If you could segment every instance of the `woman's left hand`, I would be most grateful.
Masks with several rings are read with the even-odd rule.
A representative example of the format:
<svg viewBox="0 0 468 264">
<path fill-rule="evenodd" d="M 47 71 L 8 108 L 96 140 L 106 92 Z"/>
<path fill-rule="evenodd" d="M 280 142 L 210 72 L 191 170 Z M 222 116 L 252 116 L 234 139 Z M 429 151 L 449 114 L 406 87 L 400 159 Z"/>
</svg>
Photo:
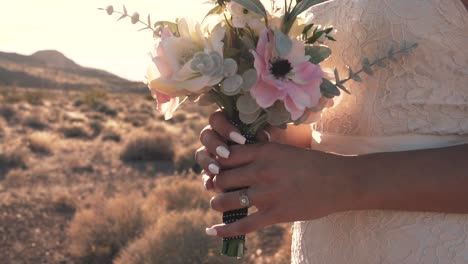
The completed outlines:
<svg viewBox="0 0 468 264">
<path fill-rule="evenodd" d="M 249 233 L 263 227 L 277 223 L 316 219 L 338 211 L 353 209 L 353 201 L 356 197 L 352 172 L 346 171 L 350 163 L 349 158 L 306 149 L 273 143 L 241 145 L 230 146 L 231 155 L 227 158 L 217 158 L 222 170 L 213 180 L 214 189 L 220 192 L 211 199 L 211 207 L 218 211 L 223 212 L 241 208 L 239 198 L 241 194 L 240 191 L 226 192 L 221 191 L 248 187 L 247 193 L 251 205 L 256 207 L 258 211 L 238 221 L 227 225 L 220 224 L 207 229 L 208 234 L 224 237 L 231 237 Z"/>
</svg>

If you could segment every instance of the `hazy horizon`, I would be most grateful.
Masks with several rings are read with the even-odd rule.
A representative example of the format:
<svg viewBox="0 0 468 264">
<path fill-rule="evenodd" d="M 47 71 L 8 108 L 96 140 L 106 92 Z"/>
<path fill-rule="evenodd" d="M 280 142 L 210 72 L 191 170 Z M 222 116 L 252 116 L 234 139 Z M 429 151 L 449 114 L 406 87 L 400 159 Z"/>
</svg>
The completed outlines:
<svg viewBox="0 0 468 264">
<path fill-rule="evenodd" d="M 97 8 L 113 5 L 117 11 L 122 11 L 122 5 L 126 6 L 130 14 L 136 11 L 140 13 L 141 19 L 145 22 L 149 13 L 153 23 L 159 20 L 174 20 L 179 17 L 189 16 L 195 19 L 201 19 L 211 7 L 206 0 L 183 0 L 175 1 L 153 0 L 88 0 L 77 2 L 72 2 L 60 0 L 45 0 L 41 1 L 27 0 L 18 0 L 9 2 L 3 6 L 4 13 L 0 18 L 0 24 L 11 26 L 2 28 L 0 35 L 0 51 L 18 53 L 24 55 L 30 55 L 41 50 L 57 50 L 80 65 L 86 67 L 101 69 L 133 81 L 143 81 L 146 70 L 150 62 L 147 54 L 155 44 L 150 30 L 138 32 L 141 26 L 131 24 L 128 18 L 116 23 L 119 15 L 108 16 L 105 12 Z"/>
</svg>

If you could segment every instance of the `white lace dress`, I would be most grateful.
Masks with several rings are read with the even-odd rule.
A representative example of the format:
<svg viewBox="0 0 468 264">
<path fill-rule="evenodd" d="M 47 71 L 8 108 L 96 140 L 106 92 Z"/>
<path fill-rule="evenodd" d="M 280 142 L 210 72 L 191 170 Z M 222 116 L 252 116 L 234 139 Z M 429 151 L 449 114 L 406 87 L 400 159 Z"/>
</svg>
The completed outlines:
<svg viewBox="0 0 468 264">
<path fill-rule="evenodd" d="M 338 42 L 330 44 L 335 54 L 327 63 L 338 66 L 342 73 L 347 73 L 345 64 L 358 68 L 364 55 L 373 58 L 376 51 L 386 51 L 391 43 L 399 44 L 403 40 L 418 42 L 419 46 L 412 55 L 391 63 L 387 69 L 378 69 L 373 77 L 365 77 L 363 83 L 355 83 L 348 85 L 353 95 L 344 95 L 337 107 L 327 110 L 314 128 L 323 134 L 321 144 L 313 143 L 311 148 L 343 154 L 359 154 L 439 147 L 468 143 L 468 13 L 460 0 L 337 0 L 313 8 L 317 19 L 321 24 L 331 23 L 339 30 L 336 36 Z M 383 211 L 376 210 L 338 213 L 317 220 L 295 223 L 293 230 L 292 263 L 364 264 L 369 263 L 468 263 L 468 215 L 415 212 Z"/>
</svg>

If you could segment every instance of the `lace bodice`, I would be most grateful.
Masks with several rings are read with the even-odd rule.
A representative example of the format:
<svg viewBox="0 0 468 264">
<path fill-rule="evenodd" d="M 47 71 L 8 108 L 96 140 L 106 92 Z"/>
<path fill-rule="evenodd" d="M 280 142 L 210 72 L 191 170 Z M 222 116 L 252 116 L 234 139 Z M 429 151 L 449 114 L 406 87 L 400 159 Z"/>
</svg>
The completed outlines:
<svg viewBox="0 0 468 264">
<path fill-rule="evenodd" d="M 344 95 L 338 107 L 329 110 L 324 113 L 317 127 L 321 132 L 348 135 L 373 136 L 405 134 L 461 134 L 468 133 L 468 14 L 460 0 L 337 0 L 317 7 L 312 11 L 320 24 L 332 23 L 338 29 L 337 42 L 329 44 L 333 51 L 333 55 L 325 66 L 337 65 L 342 74 L 347 74 L 346 64 L 356 69 L 360 67 L 362 59 L 367 56 L 372 60 L 376 52 L 384 55 L 393 43 L 397 48 L 402 41 L 417 42 L 419 46 L 412 55 L 390 62 L 386 69 L 377 68 L 374 76 L 368 77 L 364 75 L 364 83 L 351 83 L 347 85 L 353 95 Z"/>
<path fill-rule="evenodd" d="M 338 30 L 336 43 L 329 43 L 334 53 L 325 64 L 338 66 L 341 73 L 347 73 L 345 64 L 358 69 L 364 56 L 373 58 L 376 51 L 384 55 L 392 42 L 398 46 L 401 41 L 418 42 L 419 46 L 413 54 L 390 64 L 386 69 L 379 68 L 372 77 L 364 76 L 363 83 L 352 83 L 347 86 L 353 95 L 343 95 L 337 106 L 324 112 L 314 128 L 335 144 L 327 145 L 327 138 L 323 137 L 321 150 L 337 152 L 356 151 L 356 154 L 386 151 L 401 151 L 412 148 L 427 147 L 430 142 L 440 139 L 438 146 L 443 146 L 446 138 L 454 141 L 467 142 L 468 128 L 468 13 L 460 0 L 336 0 L 313 8 L 316 19 L 321 24 L 332 23 Z M 468 263 L 468 215 L 387 211 L 376 210 L 338 213 L 317 220 L 295 223 L 293 230 L 292 263 L 348 263 L 352 264 L 385 263 Z M 319 148 L 316 142 L 311 147 Z M 367 143 L 366 149 L 360 143 Z M 399 139 L 406 139 L 408 144 Z M 412 141 L 422 139 L 419 143 Z"/>
</svg>

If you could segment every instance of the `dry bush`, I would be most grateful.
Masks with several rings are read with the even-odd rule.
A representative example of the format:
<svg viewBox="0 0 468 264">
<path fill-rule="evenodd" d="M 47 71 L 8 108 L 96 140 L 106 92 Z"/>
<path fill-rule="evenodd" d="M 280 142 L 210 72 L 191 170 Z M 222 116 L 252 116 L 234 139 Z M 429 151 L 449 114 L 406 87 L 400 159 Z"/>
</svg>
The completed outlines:
<svg viewBox="0 0 468 264">
<path fill-rule="evenodd" d="M 179 148 L 177 152 L 176 153 L 174 163 L 175 169 L 179 172 L 188 171 L 192 170 L 198 173 L 202 172 L 200 167 L 197 163 L 195 159 L 195 153 L 198 148 L 197 144 L 192 146 L 187 148 Z"/>
<path fill-rule="evenodd" d="M 26 156 L 23 150 L 19 149 L 15 149 L 9 150 L 8 151 L 0 149 L 0 177 L 1 179 L 2 175 L 12 169 L 25 168 L 26 168 Z"/>
<path fill-rule="evenodd" d="M 219 256 L 219 239 L 207 236 L 205 233 L 205 228 L 213 223 L 215 216 L 202 210 L 193 210 L 182 212 L 165 214 L 160 217 L 156 224 L 146 230 L 142 237 L 130 244 L 120 255 L 114 263 L 117 264 L 139 264 L 162 263 L 180 264 L 197 263 L 213 264 L 222 263 L 239 263 L 236 261 Z"/>
<path fill-rule="evenodd" d="M 68 125 L 62 126 L 59 130 L 62 134 L 63 132 L 64 137 L 69 138 L 78 138 L 85 139 L 90 138 L 90 133 L 83 125 L 77 124 L 71 124 L 73 125 Z"/>
<path fill-rule="evenodd" d="M 204 190 L 200 180 L 196 179 L 183 178 L 181 177 L 175 176 L 173 177 L 167 177 L 157 180 L 156 184 L 157 184 L 156 188 L 149 194 L 142 207 L 146 218 L 149 221 L 157 221 L 160 214 L 163 214 L 167 211 L 182 211 L 194 209 L 200 209 L 207 210 L 209 207 L 210 194 Z"/>
<path fill-rule="evenodd" d="M 106 91 L 102 89 L 90 89 L 83 92 L 82 97 L 80 100 L 81 104 L 85 103 L 83 104 L 93 105 L 99 102 L 106 100 L 108 96 Z M 75 102 L 75 106 L 79 106 L 76 104 L 79 104 L 78 100 L 76 101 Z"/>
<path fill-rule="evenodd" d="M 0 118 L 0 138 L 6 137 L 7 133 L 6 124 L 3 120 L 4 119 Z"/>
<path fill-rule="evenodd" d="M 93 104 L 92 107 L 95 111 L 105 114 L 109 116 L 113 116 L 113 117 L 117 115 L 117 110 L 115 110 L 112 106 L 105 102 L 100 102 L 100 101 Z"/>
<path fill-rule="evenodd" d="M 131 241 L 140 235 L 143 230 L 143 218 L 141 210 L 138 205 L 139 203 L 139 198 L 135 196 L 125 194 L 109 200 L 103 203 L 98 201 L 93 201 L 100 204 L 92 209 L 84 209 L 77 212 L 69 227 L 69 236 L 71 240 L 70 251 L 72 255 L 83 259 L 85 263 L 110 263 L 116 254 Z"/>
<path fill-rule="evenodd" d="M 64 214 L 72 214 L 76 211 L 77 207 L 77 202 L 74 196 L 72 196 L 69 192 L 65 191 L 58 191 L 53 193 L 53 196 L 51 200 L 52 206 L 55 211 Z"/>
<path fill-rule="evenodd" d="M 26 117 L 25 117 L 22 124 L 33 129 L 40 130 L 46 129 L 48 125 L 47 123 L 44 119 L 42 115 L 36 114 L 31 114 Z"/>
<path fill-rule="evenodd" d="M 89 126 L 92 131 L 92 133 L 91 137 L 95 138 L 95 137 L 99 136 L 99 135 L 103 129 L 103 126 L 101 122 L 96 120 L 89 123 Z"/>
<path fill-rule="evenodd" d="M 187 114 L 184 112 L 179 112 L 175 113 L 172 119 L 174 122 L 178 123 L 182 123 L 186 121 L 187 119 Z"/>
<path fill-rule="evenodd" d="M 174 157 L 174 147 L 172 138 L 166 134 L 151 135 L 151 134 L 137 134 L 132 138 L 131 138 L 124 148 L 121 154 L 121 159 L 126 162 L 135 161 L 173 161 Z"/>
<path fill-rule="evenodd" d="M 150 117 L 146 114 L 138 113 L 132 113 L 126 116 L 125 115 L 124 121 L 131 124 L 136 127 L 140 127 L 145 125 L 147 124 Z"/>
<path fill-rule="evenodd" d="M 23 93 L 23 99 L 32 105 L 42 105 L 43 103 L 43 101 L 46 96 L 46 94 L 42 91 L 36 90 L 34 91 L 27 91 Z"/>
<path fill-rule="evenodd" d="M 111 141 L 120 142 L 121 138 L 121 137 L 117 129 L 110 127 L 106 128 L 105 128 L 102 134 L 102 140 L 105 141 Z"/>
<path fill-rule="evenodd" d="M 6 121 L 11 122 L 15 120 L 18 116 L 17 117 L 17 112 L 13 105 L 0 105 L 0 116 L 4 116 L 3 117 Z"/>
<path fill-rule="evenodd" d="M 52 154 L 54 150 L 54 143 L 55 143 L 57 139 L 54 135 L 47 132 L 35 132 L 30 135 L 27 137 L 28 146 L 31 150 L 32 151 L 36 153 L 48 154 Z"/>
</svg>

